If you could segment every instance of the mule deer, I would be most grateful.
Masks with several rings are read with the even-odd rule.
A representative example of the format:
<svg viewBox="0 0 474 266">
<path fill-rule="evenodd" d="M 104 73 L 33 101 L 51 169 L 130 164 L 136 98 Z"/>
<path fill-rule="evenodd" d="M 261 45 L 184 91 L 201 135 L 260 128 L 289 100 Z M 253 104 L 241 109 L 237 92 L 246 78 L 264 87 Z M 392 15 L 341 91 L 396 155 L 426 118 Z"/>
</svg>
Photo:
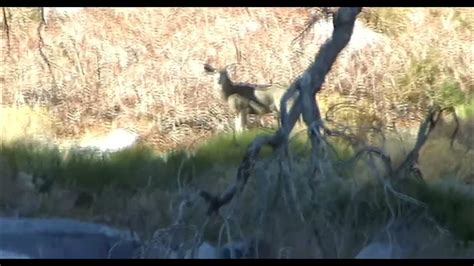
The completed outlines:
<svg viewBox="0 0 474 266">
<path fill-rule="evenodd" d="M 234 83 L 230 78 L 227 68 L 217 69 L 208 64 L 204 64 L 204 68 L 207 73 L 211 73 L 217 75 L 218 79 L 217 82 L 221 89 L 222 96 L 232 111 L 237 114 L 235 121 L 235 131 L 242 132 L 243 128 L 247 126 L 247 114 L 254 114 L 260 116 L 270 113 L 275 112 L 279 113 L 280 103 L 280 99 L 286 91 L 286 87 L 271 84 L 263 85 L 244 83 Z"/>
</svg>

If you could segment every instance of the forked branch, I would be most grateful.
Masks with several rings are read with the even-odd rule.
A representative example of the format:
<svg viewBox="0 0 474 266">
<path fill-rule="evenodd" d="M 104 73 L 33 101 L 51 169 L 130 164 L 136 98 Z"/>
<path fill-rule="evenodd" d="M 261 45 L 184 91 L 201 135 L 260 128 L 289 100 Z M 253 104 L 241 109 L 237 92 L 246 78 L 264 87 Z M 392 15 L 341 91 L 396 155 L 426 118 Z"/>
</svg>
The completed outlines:
<svg viewBox="0 0 474 266">
<path fill-rule="evenodd" d="M 208 204 L 208 210 L 207 214 L 211 215 L 218 212 L 220 208 L 230 202 L 236 194 L 242 192 L 246 184 L 248 179 L 254 168 L 257 157 L 261 149 L 265 145 L 270 145 L 274 151 L 287 144 L 289 134 L 293 128 L 298 118 L 302 113 L 306 125 L 314 132 L 314 127 L 320 124 L 320 114 L 315 95 L 321 88 L 327 74 L 330 70 L 338 55 L 350 40 L 353 30 L 356 17 L 361 12 L 362 8 L 357 7 L 353 8 L 340 8 L 335 14 L 333 18 L 334 30 L 332 35 L 321 47 L 315 58 L 314 62 L 308 67 L 304 73 L 293 82 L 281 100 L 281 127 L 275 134 L 270 136 L 266 135 L 256 137 L 254 141 L 250 144 L 238 170 L 235 182 L 224 192 L 217 196 L 205 191 L 201 191 L 200 194 Z M 296 99 L 289 112 L 287 112 L 287 101 L 299 91 Z M 313 143 L 313 151 L 317 150 Z M 310 138 L 314 139 L 313 133 Z"/>
</svg>

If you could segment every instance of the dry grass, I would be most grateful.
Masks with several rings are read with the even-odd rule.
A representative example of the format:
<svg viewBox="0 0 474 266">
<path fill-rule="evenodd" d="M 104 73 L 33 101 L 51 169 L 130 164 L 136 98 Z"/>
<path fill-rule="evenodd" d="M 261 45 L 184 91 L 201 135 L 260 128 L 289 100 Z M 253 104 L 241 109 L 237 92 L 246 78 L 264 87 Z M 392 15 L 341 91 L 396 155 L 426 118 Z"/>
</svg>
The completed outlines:
<svg viewBox="0 0 474 266">
<path fill-rule="evenodd" d="M 52 129 L 52 124 L 50 120 L 49 114 L 46 109 L 36 106 L 32 107 L 26 106 L 10 107 L 6 106 L 0 106 L 0 140 L 8 142 L 15 141 L 15 140 L 28 138 L 37 139 L 45 139 L 54 136 L 54 132 Z"/>
<path fill-rule="evenodd" d="M 212 89 L 211 80 L 203 75 L 202 63 L 207 62 L 217 65 L 238 64 L 233 73 L 234 80 L 267 83 L 271 81 L 287 84 L 304 69 L 331 31 L 330 24 L 318 23 L 299 41 L 291 42 L 303 29 L 316 9 L 312 8 L 87 8 L 69 16 L 49 15 L 47 26 L 40 31 L 44 42 L 43 50 L 52 68 L 50 72 L 38 49 L 40 42 L 37 31 L 38 15 L 34 9 L 20 8 L 7 8 L 9 15 L 10 50 L 3 66 L 2 99 L 4 105 L 47 107 L 49 117 L 54 123 L 54 135 L 59 139 L 80 137 L 87 131 L 101 132 L 117 126 L 133 127 L 162 152 L 179 146 L 186 147 L 217 132 L 230 128 L 229 112 Z M 472 46 L 470 38 L 473 24 L 469 9 L 442 8 L 392 9 L 368 8 L 357 25 L 351 43 L 341 55 L 327 80 L 321 100 L 326 106 L 348 99 L 375 114 L 388 125 L 394 121 L 398 123 L 409 114 L 416 120 L 429 101 L 443 101 L 447 94 L 472 93 Z M 238 62 L 233 40 L 237 43 L 241 56 Z M 2 53 L 6 54 L 7 42 L 2 40 Z M 370 32 L 363 23 L 381 32 Z"/>
</svg>

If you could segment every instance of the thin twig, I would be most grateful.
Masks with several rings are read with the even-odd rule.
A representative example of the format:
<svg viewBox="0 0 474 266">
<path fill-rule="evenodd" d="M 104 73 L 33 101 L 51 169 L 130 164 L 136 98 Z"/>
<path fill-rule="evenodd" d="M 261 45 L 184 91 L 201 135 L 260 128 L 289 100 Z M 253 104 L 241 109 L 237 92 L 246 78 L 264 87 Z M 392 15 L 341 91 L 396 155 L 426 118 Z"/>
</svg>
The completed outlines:
<svg viewBox="0 0 474 266">
<path fill-rule="evenodd" d="M 38 49 L 41 56 L 43 60 L 46 64 L 48 68 L 48 70 L 52 78 L 52 86 L 53 94 L 52 92 L 53 101 L 55 102 L 58 100 L 57 97 L 58 86 L 56 80 L 51 64 L 49 60 L 43 50 L 44 45 L 45 46 L 43 37 L 42 36 L 41 32 L 45 25 L 44 14 L 43 15 L 44 9 L 40 8 L 41 19 L 39 24 L 37 28 L 37 32 L 39 40 L 38 45 Z"/>
<path fill-rule="evenodd" d="M 10 33 L 10 29 L 7 16 L 7 12 L 6 7 L 2 7 L 3 19 L 4 27 L 7 39 L 7 55 L 10 56 L 11 50 Z"/>
</svg>

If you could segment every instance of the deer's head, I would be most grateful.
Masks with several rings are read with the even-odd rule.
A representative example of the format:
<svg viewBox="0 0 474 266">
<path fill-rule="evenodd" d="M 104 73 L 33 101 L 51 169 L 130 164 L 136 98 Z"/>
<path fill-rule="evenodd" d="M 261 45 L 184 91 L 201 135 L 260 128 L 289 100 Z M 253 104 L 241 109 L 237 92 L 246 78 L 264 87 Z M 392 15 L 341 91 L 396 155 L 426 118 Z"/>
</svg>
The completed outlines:
<svg viewBox="0 0 474 266">
<path fill-rule="evenodd" d="M 229 85 L 231 84 L 231 80 L 227 68 L 228 70 L 228 67 L 233 65 L 235 64 L 228 65 L 222 68 L 216 68 L 207 63 L 205 64 L 204 65 L 204 69 L 206 73 L 213 74 L 216 76 L 216 83 L 219 85 L 224 86 Z"/>
</svg>

